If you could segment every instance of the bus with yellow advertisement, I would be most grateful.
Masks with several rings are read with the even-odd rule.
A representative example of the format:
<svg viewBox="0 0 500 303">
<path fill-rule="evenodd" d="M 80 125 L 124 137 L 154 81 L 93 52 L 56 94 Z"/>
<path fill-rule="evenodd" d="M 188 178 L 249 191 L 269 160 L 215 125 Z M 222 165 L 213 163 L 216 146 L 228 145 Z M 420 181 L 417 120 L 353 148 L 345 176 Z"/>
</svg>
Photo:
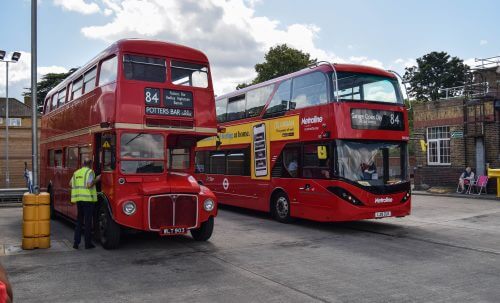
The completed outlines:
<svg viewBox="0 0 500 303">
<path fill-rule="evenodd" d="M 306 69 L 220 96 L 215 100 L 219 133 L 198 142 L 195 157 L 195 174 L 199 182 L 211 189 L 222 204 L 270 212 L 276 220 L 286 223 L 295 218 L 303 218 L 322 222 L 403 217 L 409 215 L 411 210 L 411 198 L 407 148 L 409 139 L 408 114 L 396 75 L 391 72 L 366 66 L 343 64 L 331 64 L 322 62 Z"/>
</svg>

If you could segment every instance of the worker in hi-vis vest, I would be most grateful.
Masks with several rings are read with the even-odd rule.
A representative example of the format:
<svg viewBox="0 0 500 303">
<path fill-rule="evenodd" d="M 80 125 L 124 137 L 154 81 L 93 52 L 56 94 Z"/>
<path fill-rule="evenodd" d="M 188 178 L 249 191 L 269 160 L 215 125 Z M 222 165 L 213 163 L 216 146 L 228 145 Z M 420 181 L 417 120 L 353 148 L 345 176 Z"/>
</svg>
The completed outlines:
<svg viewBox="0 0 500 303">
<path fill-rule="evenodd" d="M 83 167 L 75 171 L 70 181 L 71 193 L 71 203 L 77 203 L 77 222 L 74 235 L 74 243 L 73 248 L 78 249 L 81 239 L 82 225 L 85 224 L 85 249 L 91 249 L 95 247 L 91 240 L 92 222 L 94 207 L 97 201 L 97 193 L 95 184 L 100 181 L 100 175 L 96 177 L 94 172 L 91 168 L 93 162 L 89 159 L 84 159 Z"/>
</svg>

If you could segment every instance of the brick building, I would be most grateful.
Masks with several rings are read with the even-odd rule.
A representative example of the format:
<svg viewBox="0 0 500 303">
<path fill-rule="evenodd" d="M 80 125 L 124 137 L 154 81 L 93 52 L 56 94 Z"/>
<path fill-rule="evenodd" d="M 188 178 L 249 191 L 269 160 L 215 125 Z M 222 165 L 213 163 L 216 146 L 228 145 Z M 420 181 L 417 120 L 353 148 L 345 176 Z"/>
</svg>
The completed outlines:
<svg viewBox="0 0 500 303">
<path fill-rule="evenodd" d="M 9 167 L 10 183 L 7 185 L 6 176 L 6 115 L 6 98 L 0 98 L 0 188 L 19 188 L 26 187 L 26 183 L 24 177 L 24 163 L 28 162 L 28 167 L 31 171 L 32 151 L 31 145 L 32 143 L 32 136 L 31 131 L 32 121 L 31 116 L 32 112 L 30 99 L 28 97 L 24 103 L 14 98 L 9 98 Z M 38 119 L 38 124 L 40 127 L 40 120 Z"/>
<path fill-rule="evenodd" d="M 470 166 L 477 175 L 485 175 L 487 165 L 493 168 L 500 168 L 500 156 L 499 152 L 500 142 L 500 61 L 494 61 L 493 64 L 487 64 L 473 70 L 466 85 L 460 87 L 448 88 L 439 91 L 443 96 L 441 100 L 414 104 L 414 139 L 418 140 L 422 139 L 427 142 L 427 151 L 423 151 L 417 143 L 416 154 L 415 185 L 417 189 L 432 186 L 456 187 L 460 175 L 466 166 Z M 488 185 L 488 191 L 495 192 L 495 182 L 491 181 Z"/>
</svg>

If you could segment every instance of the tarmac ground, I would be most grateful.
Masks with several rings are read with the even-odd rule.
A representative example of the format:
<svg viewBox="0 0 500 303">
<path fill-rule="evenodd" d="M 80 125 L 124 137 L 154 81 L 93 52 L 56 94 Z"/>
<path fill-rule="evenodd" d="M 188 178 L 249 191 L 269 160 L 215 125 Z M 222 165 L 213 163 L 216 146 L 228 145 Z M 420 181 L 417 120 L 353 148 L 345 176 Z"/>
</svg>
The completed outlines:
<svg viewBox="0 0 500 303">
<path fill-rule="evenodd" d="M 394 218 L 343 223 L 321 223 L 299 220 L 291 224 L 283 224 L 273 221 L 267 214 L 228 207 L 222 208 L 216 220 L 214 234 L 208 242 L 194 242 L 190 236 L 174 237 L 163 237 L 150 233 L 141 233 L 128 236 L 118 250 L 108 251 L 99 246 L 94 250 L 72 249 L 73 225 L 61 220 L 52 221 L 52 248 L 45 250 L 24 251 L 20 250 L 22 207 L 0 207 L 0 261 L 6 268 L 13 286 L 15 302 L 299 302 L 500 302 L 500 201 L 413 195 L 413 215 L 403 218 Z"/>
</svg>

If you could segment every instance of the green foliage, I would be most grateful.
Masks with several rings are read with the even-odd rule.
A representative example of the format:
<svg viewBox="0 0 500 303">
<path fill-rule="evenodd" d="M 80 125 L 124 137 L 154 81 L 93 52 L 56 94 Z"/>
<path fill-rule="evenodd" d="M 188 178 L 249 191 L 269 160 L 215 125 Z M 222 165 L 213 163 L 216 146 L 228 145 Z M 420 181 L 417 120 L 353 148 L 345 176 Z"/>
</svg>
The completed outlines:
<svg viewBox="0 0 500 303">
<path fill-rule="evenodd" d="M 50 73 L 43 76 L 39 82 L 37 82 L 37 104 L 39 109 L 43 109 L 43 104 L 46 96 L 51 89 L 55 87 L 66 78 L 76 71 L 78 68 L 72 68 L 66 73 Z M 31 97 L 31 88 L 25 88 L 25 93 L 24 91 L 23 96 Z"/>
<path fill-rule="evenodd" d="M 417 66 L 410 67 L 406 68 L 404 79 L 410 86 L 408 93 L 411 97 L 421 101 L 437 100 L 440 98 L 439 89 L 464 85 L 466 75 L 469 70 L 468 66 L 464 64 L 462 60 L 457 57 L 452 57 L 445 52 L 432 52 L 417 59 Z"/>
<path fill-rule="evenodd" d="M 255 65 L 255 70 L 257 73 L 257 77 L 249 84 L 244 83 L 237 85 L 238 90 L 247 86 L 259 83 L 285 75 L 302 69 L 317 62 L 317 59 L 311 59 L 309 54 L 293 48 L 289 47 L 285 44 L 283 44 L 273 47 L 266 53 L 264 62 Z"/>
</svg>

